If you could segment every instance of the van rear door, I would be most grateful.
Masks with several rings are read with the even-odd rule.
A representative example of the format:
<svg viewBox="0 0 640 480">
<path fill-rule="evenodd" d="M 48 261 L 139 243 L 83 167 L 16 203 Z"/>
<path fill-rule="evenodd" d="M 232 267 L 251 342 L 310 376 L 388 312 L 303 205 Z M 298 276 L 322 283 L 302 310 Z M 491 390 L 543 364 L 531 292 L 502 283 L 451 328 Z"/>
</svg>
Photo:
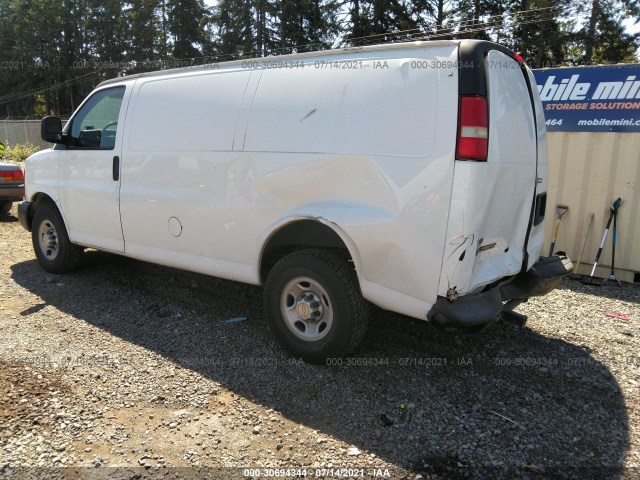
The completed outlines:
<svg viewBox="0 0 640 480">
<path fill-rule="evenodd" d="M 536 122 L 531 89 L 525 66 L 517 60 L 513 52 L 488 42 L 462 41 L 460 45 L 460 101 L 457 151 L 444 261 L 438 294 L 451 298 L 474 291 L 501 279 L 519 273 L 532 254 L 536 259 L 540 252 L 528 252 L 528 241 L 536 188 L 538 151 Z"/>
</svg>

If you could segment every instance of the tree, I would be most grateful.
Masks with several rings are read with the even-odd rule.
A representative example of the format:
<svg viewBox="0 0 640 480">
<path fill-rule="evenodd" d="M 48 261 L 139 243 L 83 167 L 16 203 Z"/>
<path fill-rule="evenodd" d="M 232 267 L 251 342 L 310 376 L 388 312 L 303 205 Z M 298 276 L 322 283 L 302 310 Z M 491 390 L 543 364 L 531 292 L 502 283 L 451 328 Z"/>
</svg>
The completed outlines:
<svg viewBox="0 0 640 480">
<path fill-rule="evenodd" d="M 202 49 L 206 41 L 205 32 L 204 27 L 208 21 L 208 12 L 202 0 L 167 0 L 167 9 L 169 13 L 167 20 L 167 29 L 172 38 L 172 54 L 174 58 L 179 59 L 198 57 L 202 55 Z"/>
<path fill-rule="evenodd" d="M 522 55 L 532 67 L 556 66 L 565 63 L 565 51 L 563 47 L 566 40 L 566 30 L 563 26 L 564 8 L 565 3 L 561 0 L 523 0 L 514 2 L 512 6 L 512 16 L 514 20 L 513 36 L 510 42 L 509 46 Z"/>
<path fill-rule="evenodd" d="M 427 37 L 444 38 L 450 38 L 451 28 L 450 24 L 454 18 L 454 14 L 455 0 L 415 0 L 411 3 L 411 7 L 412 16 L 420 27 Z"/>
<path fill-rule="evenodd" d="M 338 3 L 334 0 L 323 1 L 319 0 L 281 0 L 278 4 L 278 8 L 275 14 L 279 46 L 282 51 L 298 51 L 324 49 L 330 47 L 335 37 L 339 32 L 339 27 L 337 21 Z"/>
<path fill-rule="evenodd" d="M 624 29 L 624 21 L 640 18 L 640 0 L 570 0 L 437 0 L 219 0 L 214 8 L 207 8 L 201 0 L 0 0 L 0 60 L 13 67 L 0 75 L 0 116 L 27 117 L 41 112 L 68 115 L 100 80 L 120 75 L 168 67 L 171 59 L 192 59 L 197 63 L 204 56 L 243 58 L 326 48 L 338 43 L 353 45 L 420 38 L 479 38 L 497 41 L 521 53 L 532 66 L 593 63 L 635 62 L 640 39 Z"/>
<path fill-rule="evenodd" d="M 256 45 L 254 28 L 254 20 L 252 4 L 241 0 L 221 0 L 214 12 L 214 22 L 217 26 L 217 39 L 218 49 L 222 55 L 231 56 L 239 55 L 240 57 L 247 55 L 256 50 Z"/>
<path fill-rule="evenodd" d="M 256 41 L 255 50 L 258 56 L 266 56 L 275 42 L 272 42 L 271 28 L 271 24 L 273 17 L 272 13 L 275 9 L 275 5 L 267 0 L 254 0 L 253 2 L 254 8 L 255 24 L 255 39 Z"/>
<path fill-rule="evenodd" d="M 503 1 L 499 0 L 459 0 L 455 9 L 455 18 L 457 23 L 456 38 L 471 38 L 476 39 L 500 41 L 499 35 L 504 26 L 505 14 L 509 9 L 509 5 Z"/>
<path fill-rule="evenodd" d="M 14 92 L 9 103 L 4 103 L 6 114 L 10 116 L 28 116 L 32 115 L 40 98 L 45 100 L 45 111 L 68 115 L 85 93 L 87 88 L 83 81 L 92 71 L 84 68 L 90 55 L 87 46 L 81 43 L 86 33 L 86 12 L 81 5 L 70 0 L 15 0 L 0 3 L 2 14 L 2 29 L 0 49 L 2 56 L 16 66 L 9 75 L 3 75 L 0 83 L 4 92 Z M 75 25 L 69 18 L 75 14 Z M 49 87 L 53 85 L 60 84 L 56 89 Z M 44 96 L 38 96 L 38 88 Z"/>
<path fill-rule="evenodd" d="M 91 55 L 103 62 L 122 62 L 125 57 L 125 51 L 123 47 L 130 31 L 127 27 L 127 20 L 124 0 L 111 0 L 107 2 L 100 0 L 89 0 L 86 2 L 87 14 L 86 30 L 83 36 L 83 42 L 89 45 Z"/>
<path fill-rule="evenodd" d="M 126 38 L 124 43 L 126 59 L 136 65 L 136 70 L 143 70 L 147 69 L 160 68 L 162 62 L 158 62 L 160 54 L 160 18 L 155 14 L 159 7 L 158 0 L 129 0 L 126 5 L 125 18 L 126 16 Z"/>
<path fill-rule="evenodd" d="M 410 30 L 415 32 L 418 28 L 418 22 L 413 14 L 410 4 L 404 2 L 400 0 L 352 0 L 348 8 L 350 20 L 350 24 L 346 30 L 345 43 L 355 45 L 371 43 L 379 43 L 398 38 L 398 34 L 393 32 L 406 32 Z"/>
<path fill-rule="evenodd" d="M 578 32 L 576 36 L 577 41 L 583 43 L 584 53 L 582 60 L 585 64 L 596 63 L 616 63 L 626 61 L 636 61 L 635 52 L 640 45 L 638 35 L 627 34 L 622 25 L 623 21 L 628 18 L 637 20 L 640 13 L 640 3 L 636 0 L 591 0 L 588 20 Z M 579 3 L 576 8 L 579 12 L 584 10 L 584 4 Z"/>
</svg>

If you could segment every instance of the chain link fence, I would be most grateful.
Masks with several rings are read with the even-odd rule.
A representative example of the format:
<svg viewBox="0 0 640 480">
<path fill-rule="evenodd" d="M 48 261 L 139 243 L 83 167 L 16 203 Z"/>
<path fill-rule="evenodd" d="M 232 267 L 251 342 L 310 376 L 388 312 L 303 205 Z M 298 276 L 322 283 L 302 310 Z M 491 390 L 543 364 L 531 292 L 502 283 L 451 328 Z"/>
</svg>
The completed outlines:
<svg viewBox="0 0 640 480">
<path fill-rule="evenodd" d="M 0 120 L 0 140 L 7 145 L 13 146 L 18 144 L 31 143 L 40 148 L 50 148 L 51 144 L 43 141 L 40 136 L 40 120 Z"/>
</svg>

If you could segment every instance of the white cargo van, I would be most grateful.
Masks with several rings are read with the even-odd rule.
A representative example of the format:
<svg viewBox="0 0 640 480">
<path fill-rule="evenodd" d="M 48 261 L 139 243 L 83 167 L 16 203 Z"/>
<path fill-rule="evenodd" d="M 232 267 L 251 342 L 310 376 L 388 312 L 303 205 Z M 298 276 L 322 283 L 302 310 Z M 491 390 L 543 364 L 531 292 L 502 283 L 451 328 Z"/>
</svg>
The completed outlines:
<svg viewBox="0 0 640 480">
<path fill-rule="evenodd" d="M 37 260 L 46 271 L 60 273 L 75 269 L 85 247 L 265 287 L 264 309 L 270 328 L 288 351 L 314 363 L 352 351 L 364 335 L 372 305 L 451 328 L 483 326 L 530 296 L 546 294 L 572 268 L 567 258 L 541 258 L 547 180 L 545 123 L 533 77 L 518 55 L 494 43 L 465 40 L 394 44 L 275 57 L 130 76 L 103 82 L 89 95 L 62 130 L 59 118 L 47 117 L 42 122 L 42 137 L 56 146 L 31 156 L 26 163 L 26 201 L 18 208 L 22 225 L 31 232 Z"/>
</svg>

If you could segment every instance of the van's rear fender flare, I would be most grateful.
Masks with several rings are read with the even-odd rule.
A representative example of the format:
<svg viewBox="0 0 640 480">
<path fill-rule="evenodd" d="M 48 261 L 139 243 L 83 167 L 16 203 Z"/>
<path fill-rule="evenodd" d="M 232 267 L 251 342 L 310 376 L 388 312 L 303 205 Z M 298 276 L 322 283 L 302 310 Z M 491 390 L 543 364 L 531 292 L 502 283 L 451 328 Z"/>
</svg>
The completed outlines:
<svg viewBox="0 0 640 480">
<path fill-rule="evenodd" d="M 285 229 L 301 222 L 314 222 L 330 230 L 339 238 L 343 248 L 347 251 L 351 261 L 353 261 L 361 291 L 363 286 L 362 269 L 361 267 L 362 263 L 357 246 L 353 240 L 341 226 L 334 220 L 321 215 L 313 214 L 297 214 L 282 219 L 272 226 L 268 234 L 263 236 L 261 240 L 260 245 L 255 263 L 256 273 L 255 271 L 256 278 L 260 278 L 260 283 L 264 284 L 266 277 L 264 273 L 265 268 L 265 255 L 269 248 L 271 240 L 279 233 Z M 298 247 L 318 248 L 318 245 L 309 244 L 309 245 L 302 244 Z"/>
</svg>

